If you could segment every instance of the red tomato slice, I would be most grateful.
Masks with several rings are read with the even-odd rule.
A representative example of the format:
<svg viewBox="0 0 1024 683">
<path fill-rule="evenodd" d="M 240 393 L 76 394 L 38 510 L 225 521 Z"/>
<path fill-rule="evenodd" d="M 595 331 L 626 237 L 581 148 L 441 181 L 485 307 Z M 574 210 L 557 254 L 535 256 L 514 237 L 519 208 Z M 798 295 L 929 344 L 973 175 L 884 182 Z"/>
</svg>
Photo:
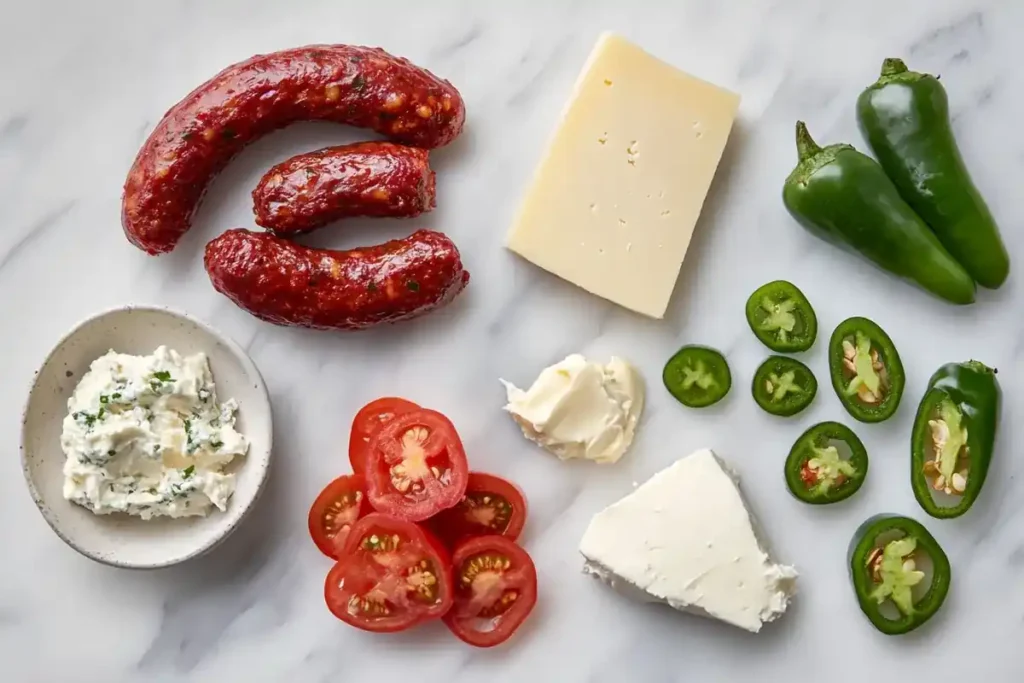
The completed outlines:
<svg viewBox="0 0 1024 683">
<path fill-rule="evenodd" d="M 353 420 L 350 434 L 349 449 L 350 462 L 354 472 L 361 475 L 365 469 L 365 460 L 371 438 L 381 426 L 399 415 L 411 412 L 419 409 L 418 405 L 402 398 L 392 397 L 384 397 L 372 401 L 359 410 Z"/>
<path fill-rule="evenodd" d="M 359 475 L 343 475 L 329 483 L 316 498 L 309 511 L 308 522 L 309 533 L 313 541 L 324 554 L 336 560 L 343 548 L 352 525 L 369 510 L 364 491 L 365 487 L 363 478 Z"/>
<path fill-rule="evenodd" d="M 478 647 L 491 647 L 506 641 L 528 617 L 536 603 L 537 591 L 537 579 L 535 567 L 528 553 L 510 540 L 500 536 L 481 536 L 467 540 L 456 548 L 453 557 L 453 569 L 455 585 L 454 605 L 444 617 L 445 624 L 460 640 Z"/>
<path fill-rule="evenodd" d="M 518 486 L 498 476 L 477 472 L 469 472 L 465 495 L 456 506 L 441 512 L 429 520 L 429 526 L 441 540 L 451 547 L 470 537 L 485 535 L 500 535 L 514 541 L 519 537 L 526 520 L 528 507 L 525 496 Z"/>
<path fill-rule="evenodd" d="M 424 621 L 441 617 L 451 608 L 453 596 L 451 567 L 448 553 L 430 533 L 413 523 L 396 519 L 377 513 L 370 513 L 353 526 L 339 559 L 327 576 L 325 584 L 325 600 L 330 611 L 339 619 L 355 627 L 371 632 L 393 632 L 407 629 Z"/>
<path fill-rule="evenodd" d="M 444 416 L 436 411 L 420 409 L 413 412 L 398 416 L 380 428 L 371 440 L 366 460 L 367 497 L 374 510 L 408 521 L 421 521 L 457 504 L 465 493 L 468 475 L 468 465 L 462 443 L 452 423 Z"/>
</svg>

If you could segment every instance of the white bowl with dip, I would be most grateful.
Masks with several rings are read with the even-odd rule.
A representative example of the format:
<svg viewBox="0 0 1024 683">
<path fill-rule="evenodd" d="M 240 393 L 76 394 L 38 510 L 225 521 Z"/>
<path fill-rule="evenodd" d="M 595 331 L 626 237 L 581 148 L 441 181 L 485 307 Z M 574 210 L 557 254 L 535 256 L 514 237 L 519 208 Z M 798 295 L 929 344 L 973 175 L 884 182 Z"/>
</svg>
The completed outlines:
<svg viewBox="0 0 1024 683">
<path fill-rule="evenodd" d="M 123 568 L 156 568 L 169 566 L 202 555 L 224 540 L 249 513 L 267 481 L 272 445 L 272 414 L 268 393 L 260 373 L 245 351 L 229 338 L 194 317 L 164 307 L 128 306 L 99 313 L 76 326 L 59 341 L 36 373 L 22 417 L 21 459 L 28 487 L 44 518 L 62 540 L 80 553 L 99 562 Z M 214 509 L 205 517 L 139 519 L 123 514 L 100 515 L 63 498 L 65 455 L 61 447 L 62 423 L 68 411 L 68 400 L 93 361 L 112 349 L 124 354 L 149 355 L 162 344 L 183 354 L 206 353 L 220 400 L 237 399 L 237 427 L 249 440 L 249 451 L 229 467 L 236 473 L 236 487 L 225 512 Z"/>
</svg>

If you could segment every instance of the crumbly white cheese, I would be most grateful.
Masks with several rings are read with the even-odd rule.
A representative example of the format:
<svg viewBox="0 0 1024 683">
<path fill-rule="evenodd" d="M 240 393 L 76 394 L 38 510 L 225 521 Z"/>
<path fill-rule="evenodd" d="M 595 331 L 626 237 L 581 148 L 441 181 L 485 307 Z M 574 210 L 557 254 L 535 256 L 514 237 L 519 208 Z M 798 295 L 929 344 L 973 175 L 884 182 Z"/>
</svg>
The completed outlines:
<svg viewBox="0 0 1024 683">
<path fill-rule="evenodd" d="M 752 517 L 746 508 L 736 480 L 712 451 L 705 449 L 696 452 L 660 472 L 623 499 L 594 516 L 579 546 L 586 561 L 585 570 L 634 598 L 665 603 L 677 609 L 718 619 L 753 632 L 784 613 L 795 590 L 796 569 L 773 562 L 756 534 Z"/>
<path fill-rule="evenodd" d="M 543 370 L 527 392 L 504 380 L 500 380 L 506 388 L 508 402 L 505 408 L 521 427 L 525 436 L 562 459 L 580 458 L 605 463 L 618 461 L 632 443 L 643 408 L 645 395 L 642 377 L 630 364 L 614 356 L 607 365 L 587 361 L 582 355 L 572 354 L 562 361 Z"/>
<path fill-rule="evenodd" d="M 245 456 L 249 440 L 235 429 L 236 402 L 232 399 L 218 405 L 215 386 L 205 353 L 185 357 L 161 345 L 150 356 L 132 356 L 111 351 L 94 361 L 68 401 L 68 413 L 63 422 L 61 445 L 67 457 L 64 467 L 64 497 L 98 514 L 125 513 L 147 519 L 158 516 L 181 517 L 207 514 L 213 505 L 224 511 L 235 486 L 235 475 L 222 470 L 237 456 Z"/>
</svg>

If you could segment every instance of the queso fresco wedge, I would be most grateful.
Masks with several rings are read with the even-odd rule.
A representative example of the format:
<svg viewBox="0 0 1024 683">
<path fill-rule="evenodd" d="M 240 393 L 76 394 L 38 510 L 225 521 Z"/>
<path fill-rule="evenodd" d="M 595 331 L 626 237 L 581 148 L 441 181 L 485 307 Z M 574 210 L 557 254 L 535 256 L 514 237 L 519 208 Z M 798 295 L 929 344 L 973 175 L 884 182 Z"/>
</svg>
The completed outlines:
<svg viewBox="0 0 1024 683">
<path fill-rule="evenodd" d="M 627 596 L 644 601 L 664 603 L 678 610 L 713 618 L 752 632 L 783 615 L 796 588 L 797 571 L 792 567 L 774 562 L 745 503 L 736 475 L 708 448 L 684 457 L 593 517 L 578 547 L 586 561 L 584 570 Z"/>
</svg>

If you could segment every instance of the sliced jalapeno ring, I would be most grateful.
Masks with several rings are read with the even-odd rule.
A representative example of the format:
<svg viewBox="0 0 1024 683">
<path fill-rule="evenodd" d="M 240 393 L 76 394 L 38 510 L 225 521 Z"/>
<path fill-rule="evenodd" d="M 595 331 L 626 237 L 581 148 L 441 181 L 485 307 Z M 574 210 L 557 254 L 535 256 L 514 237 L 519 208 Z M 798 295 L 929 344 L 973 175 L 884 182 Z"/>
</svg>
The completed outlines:
<svg viewBox="0 0 1024 683">
<path fill-rule="evenodd" d="M 809 428 L 795 442 L 787 458 L 784 471 L 787 484 L 792 494 L 803 502 L 816 505 L 835 503 L 850 497 L 860 489 L 866 478 L 869 462 L 867 452 L 862 442 L 850 428 L 838 422 L 822 422 Z"/>
<path fill-rule="evenodd" d="M 797 414 L 811 404 L 817 392 L 817 381 L 812 371 L 803 363 L 794 359 L 781 356 L 770 356 L 756 370 L 752 384 L 752 394 L 755 401 L 762 409 L 771 414 L 785 417 Z"/>
<path fill-rule="evenodd" d="M 763 344 L 773 351 L 780 352 L 794 352 L 805 351 L 813 345 L 817 332 L 817 318 L 812 306 L 802 291 L 790 282 L 783 280 L 777 280 L 763 285 L 753 292 L 746 303 L 746 318 L 753 333 Z"/>
<path fill-rule="evenodd" d="M 894 414 L 901 400 L 905 382 L 904 370 L 898 352 L 888 335 L 873 321 L 861 317 L 852 317 L 840 323 L 833 332 L 829 345 L 829 360 L 831 380 L 836 393 L 847 412 L 857 420 L 869 423 L 884 421 Z"/>
<path fill-rule="evenodd" d="M 663 381 L 668 391 L 683 405 L 696 408 L 709 406 L 723 399 L 731 388 L 731 373 L 725 357 L 719 352 L 707 347 L 691 345 L 683 347 L 668 360 L 663 371 Z"/>
<path fill-rule="evenodd" d="M 945 364 L 930 379 L 927 391 L 919 406 L 912 433 L 911 481 L 915 496 L 923 509 L 935 518 L 953 518 L 962 515 L 975 503 L 982 489 L 994 453 L 1001 398 L 1001 391 L 994 370 L 977 361 Z"/>
<path fill-rule="evenodd" d="M 917 628 L 929 620 L 940 608 L 948 592 L 951 581 L 951 569 L 948 558 L 933 536 L 916 520 L 895 515 L 878 515 L 867 520 L 855 533 L 848 551 L 849 568 L 855 594 L 862 611 L 878 630 L 888 635 L 904 634 Z"/>
</svg>

